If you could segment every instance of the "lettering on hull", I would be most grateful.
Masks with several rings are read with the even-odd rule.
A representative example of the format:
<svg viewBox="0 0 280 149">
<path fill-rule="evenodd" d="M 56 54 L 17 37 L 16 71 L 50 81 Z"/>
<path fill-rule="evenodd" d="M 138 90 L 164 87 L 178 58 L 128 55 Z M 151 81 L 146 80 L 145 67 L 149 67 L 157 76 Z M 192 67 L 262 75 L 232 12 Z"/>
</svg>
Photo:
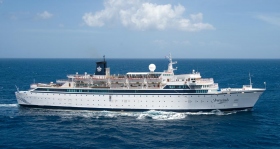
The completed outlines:
<svg viewBox="0 0 280 149">
<path fill-rule="evenodd" d="M 228 97 L 227 99 L 214 99 L 212 100 L 218 104 L 221 104 L 229 102 L 229 101 Z"/>
</svg>

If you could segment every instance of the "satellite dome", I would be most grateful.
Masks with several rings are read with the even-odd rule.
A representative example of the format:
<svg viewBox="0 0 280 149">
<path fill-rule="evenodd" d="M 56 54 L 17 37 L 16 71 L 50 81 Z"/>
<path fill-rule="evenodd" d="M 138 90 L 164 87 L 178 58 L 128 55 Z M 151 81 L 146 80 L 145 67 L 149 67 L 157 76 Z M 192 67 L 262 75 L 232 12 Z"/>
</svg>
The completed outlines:
<svg viewBox="0 0 280 149">
<path fill-rule="evenodd" d="M 149 70 L 152 72 L 154 72 L 156 68 L 156 65 L 154 64 L 150 64 L 149 66 Z"/>
</svg>

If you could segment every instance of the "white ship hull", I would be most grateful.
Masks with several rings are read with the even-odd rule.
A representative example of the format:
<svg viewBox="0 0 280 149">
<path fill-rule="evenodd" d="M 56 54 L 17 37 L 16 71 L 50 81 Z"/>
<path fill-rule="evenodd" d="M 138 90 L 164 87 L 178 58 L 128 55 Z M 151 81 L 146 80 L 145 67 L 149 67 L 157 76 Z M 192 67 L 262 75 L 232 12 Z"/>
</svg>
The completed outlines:
<svg viewBox="0 0 280 149">
<path fill-rule="evenodd" d="M 173 65 L 177 62 L 173 62 L 170 53 L 169 60 L 168 69 L 162 72 L 155 72 L 156 67 L 153 63 L 149 65 L 150 72 L 129 72 L 124 75 L 110 75 L 110 70 L 107 66 L 107 62 L 104 60 L 96 63 L 96 70 L 94 75 L 85 74 L 81 76 L 77 73 L 73 75 L 67 75 L 68 80 L 57 80 L 56 83 L 51 82 L 48 84 L 43 83 L 31 84 L 29 91 L 16 91 L 16 97 L 19 105 L 28 106 L 66 108 L 72 108 L 121 111 L 138 110 L 153 110 L 176 111 L 198 111 L 213 110 L 217 109 L 221 110 L 244 109 L 253 107 L 265 89 L 257 88 L 253 88 L 250 75 L 250 85 L 245 85 L 241 88 L 226 88 L 220 90 L 218 84 L 214 82 L 214 78 L 201 78 L 200 73 L 194 70 L 189 74 L 185 74 L 175 75 Z"/>
<path fill-rule="evenodd" d="M 22 91 L 16 92 L 16 97 L 19 105 L 26 106 L 44 107 L 53 108 L 73 108 L 84 109 L 107 110 L 123 111 L 144 110 L 153 110 L 176 111 L 201 111 L 218 109 L 221 110 L 226 110 L 241 109 L 252 108 L 255 104 L 264 90 L 259 90 L 255 91 L 239 92 L 234 92 L 210 94 L 139 94 L 135 95 L 131 94 L 116 94 L 112 95 L 108 94 L 98 94 L 76 93 L 44 93 L 28 91 Z"/>
</svg>

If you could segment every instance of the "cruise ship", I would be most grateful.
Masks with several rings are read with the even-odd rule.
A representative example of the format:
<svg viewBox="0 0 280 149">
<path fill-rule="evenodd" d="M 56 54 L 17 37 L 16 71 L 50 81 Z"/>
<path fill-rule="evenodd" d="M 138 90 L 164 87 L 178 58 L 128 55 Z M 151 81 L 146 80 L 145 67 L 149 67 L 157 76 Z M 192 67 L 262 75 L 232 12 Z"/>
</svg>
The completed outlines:
<svg viewBox="0 0 280 149">
<path fill-rule="evenodd" d="M 193 70 L 188 74 L 176 74 L 173 72 L 177 69 L 172 66 L 178 62 L 173 62 L 171 54 L 167 57 L 169 61 L 167 70 L 160 72 L 155 72 L 156 66 L 153 64 L 148 65 L 149 71 L 145 72 L 128 72 L 123 75 L 110 75 L 110 70 L 104 57 L 102 61 L 96 62 L 95 74 L 75 74 L 67 75 L 67 79 L 61 80 L 56 80 L 56 82 L 31 84 L 29 90 L 20 92 L 18 88 L 15 93 L 18 105 L 23 106 L 47 108 L 65 108 L 76 109 L 99 110 L 128 111 L 134 111 L 139 110 L 143 111 L 148 110 L 177 111 L 203 111 L 220 110 L 225 111 L 243 109 L 252 109 L 266 88 L 252 88 L 251 78 L 249 85 L 245 85 L 241 88 L 224 88 L 220 89 L 217 83 L 215 83 L 213 78 L 202 78 L 199 72 Z"/>
</svg>

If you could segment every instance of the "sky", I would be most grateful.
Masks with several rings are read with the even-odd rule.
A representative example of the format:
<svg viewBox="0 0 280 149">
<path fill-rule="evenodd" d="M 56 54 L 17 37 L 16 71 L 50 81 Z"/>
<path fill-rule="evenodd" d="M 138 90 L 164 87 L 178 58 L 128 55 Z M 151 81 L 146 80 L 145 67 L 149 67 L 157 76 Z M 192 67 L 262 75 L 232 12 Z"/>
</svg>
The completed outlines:
<svg viewBox="0 0 280 149">
<path fill-rule="evenodd" d="M 245 58 L 280 59 L 280 0 L 244 0 L 81 0 L 49 0 L 45 1 L 31 0 L 0 0 L 0 58 L 101 58 L 104 54 L 108 58 L 163 58 L 170 53 L 177 58 Z"/>
</svg>

